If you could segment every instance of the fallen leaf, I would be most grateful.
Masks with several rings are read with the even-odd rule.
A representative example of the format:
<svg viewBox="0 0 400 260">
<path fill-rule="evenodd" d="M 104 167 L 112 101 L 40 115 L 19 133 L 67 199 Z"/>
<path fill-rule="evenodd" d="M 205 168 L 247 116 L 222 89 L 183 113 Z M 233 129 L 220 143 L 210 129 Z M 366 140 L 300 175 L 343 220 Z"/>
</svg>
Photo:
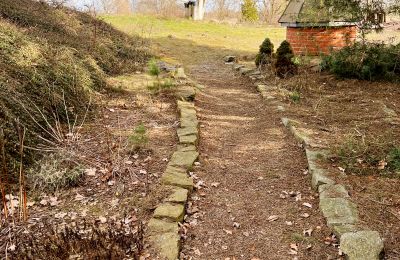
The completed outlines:
<svg viewBox="0 0 400 260">
<path fill-rule="evenodd" d="M 61 212 L 56 214 L 55 213 L 55 218 L 59 219 L 63 219 L 67 214 L 68 213 Z"/>
<path fill-rule="evenodd" d="M 107 218 L 106 218 L 102 216 L 101 215 L 98 219 L 102 224 L 103 222 L 103 224 L 107 222 Z"/>
<path fill-rule="evenodd" d="M 298 245 L 294 243 L 291 243 L 290 246 L 291 249 L 297 251 L 298 251 Z"/>
<path fill-rule="evenodd" d="M 87 176 L 96 176 L 96 173 L 97 169 L 95 168 L 87 168 L 89 169 L 85 169 L 85 171 L 84 171 Z"/>
<path fill-rule="evenodd" d="M 307 229 L 309 230 L 304 230 L 303 233 L 304 236 L 311 236 L 313 231 L 313 229 Z"/>
<path fill-rule="evenodd" d="M 285 224 L 289 226 L 292 226 L 293 224 L 293 222 L 289 221 L 285 221 Z"/>
<path fill-rule="evenodd" d="M 240 228 L 240 224 L 236 222 L 234 222 L 233 225 L 234 228 Z"/>
<path fill-rule="evenodd" d="M 243 234 L 245 237 L 249 237 L 250 233 L 249 235 L 249 232 L 243 232 Z"/>
<path fill-rule="evenodd" d="M 308 203 L 303 203 L 302 205 L 309 208 L 312 208 L 312 204 Z"/>
<path fill-rule="evenodd" d="M 210 186 L 215 187 L 217 187 L 221 184 L 217 182 L 215 182 L 210 184 L 212 185 Z"/>
<path fill-rule="evenodd" d="M 7 250 L 13 252 L 14 250 L 15 252 L 16 246 L 15 244 L 11 244 L 7 249 Z"/>
<path fill-rule="evenodd" d="M 377 168 L 380 170 L 384 170 L 385 168 L 388 164 L 385 160 L 381 160 L 379 163 Z"/>
<path fill-rule="evenodd" d="M 77 193 L 75 197 L 75 201 L 80 201 L 84 199 L 85 197 L 82 195 L 78 193 Z"/>
<path fill-rule="evenodd" d="M 304 218 L 308 218 L 310 215 L 307 213 L 302 213 L 304 214 L 299 215 Z"/>
<path fill-rule="evenodd" d="M 225 233 L 230 234 L 228 235 L 232 235 L 234 233 L 230 230 L 223 229 Z"/>
<path fill-rule="evenodd" d="M 269 217 L 268 220 L 270 222 L 271 222 L 275 221 L 279 219 L 279 216 L 273 215 Z"/>
</svg>

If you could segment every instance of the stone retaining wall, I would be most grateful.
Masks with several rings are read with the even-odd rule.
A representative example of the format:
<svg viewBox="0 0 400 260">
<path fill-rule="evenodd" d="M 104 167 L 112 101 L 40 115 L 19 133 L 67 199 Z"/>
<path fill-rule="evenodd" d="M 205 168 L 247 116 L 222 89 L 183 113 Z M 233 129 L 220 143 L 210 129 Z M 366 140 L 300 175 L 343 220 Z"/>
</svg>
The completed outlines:
<svg viewBox="0 0 400 260">
<path fill-rule="evenodd" d="M 192 86 L 186 85 L 177 88 L 176 94 L 178 99 L 177 103 L 180 117 L 180 126 L 177 130 L 179 141 L 177 149 L 173 154 L 164 173 L 161 178 L 161 182 L 170 193 L 155 210 L 153 216 L 148 224 L 146 235 L 151 247 L 158 255 L 162 259 L 174 260 L 179 259 L 181 240 L 179 232 L 179 223 L 183 222 L 185 214 L 185 209 L 189 194 L 193 190 L 194 184 L 192 179 L 188 174 L 198 157 L 197 146 L 199 137 L 198 122 L 194 103 L 190 102 L 194 100 L 196 89 Z"/>
</svg>

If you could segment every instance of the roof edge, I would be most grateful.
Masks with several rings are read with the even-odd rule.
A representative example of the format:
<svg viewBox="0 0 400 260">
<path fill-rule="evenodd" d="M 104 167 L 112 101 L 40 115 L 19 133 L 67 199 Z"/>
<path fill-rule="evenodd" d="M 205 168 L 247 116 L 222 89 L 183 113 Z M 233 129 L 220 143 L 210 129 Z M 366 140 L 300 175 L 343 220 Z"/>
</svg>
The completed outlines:
<svg viewBox="0 0 400 260">
<path fill-rule="evenodd" d="M 352 26 L 356 26 L 359 24 L 355 22 L 332 22 L 314 23 L 285 23 L 281 22 L 281 26 L 288 27 L 302 28 L 307 27 L 333 27 Z"/>
</svg>

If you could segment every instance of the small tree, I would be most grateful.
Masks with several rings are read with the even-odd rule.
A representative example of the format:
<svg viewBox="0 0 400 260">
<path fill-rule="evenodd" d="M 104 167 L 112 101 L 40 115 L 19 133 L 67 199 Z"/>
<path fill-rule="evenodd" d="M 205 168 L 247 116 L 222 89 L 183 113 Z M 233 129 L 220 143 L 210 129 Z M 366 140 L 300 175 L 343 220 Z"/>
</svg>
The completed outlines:
<svg viewBox="0 0 400 260">
<path fill-rule="evenodd" d="M 297 67 L 294 63 L 292 59 L 294 58 L 294 54 L 291 46 L 289 42 L 285 40 L 285 41 L 282 42 L 280 46 L 277 50 L 277 60 L 275 65 L 276 71 L 278 76 L 282 78 L 293 75 L 297 73 Z"/>
<path fill-rule="evenodd" d="M 271 42 L 269 38 L 266 38 L 260 46 L 259 51 L 259 52 L 256 57 L 255 63 L 257 67 L 267 64 L 271 62 L 272 55 L 274 51 L 274 46 L 272 42 Z"/>
<path fill-rule="evenodd" d="M 245 21 L 254 22 L 258 20 L 259 18 L 258 10 L 256 4 L 254 0 L 244 0 L 244 1 L 241 7 L 242 16 Z"/>
</svg>

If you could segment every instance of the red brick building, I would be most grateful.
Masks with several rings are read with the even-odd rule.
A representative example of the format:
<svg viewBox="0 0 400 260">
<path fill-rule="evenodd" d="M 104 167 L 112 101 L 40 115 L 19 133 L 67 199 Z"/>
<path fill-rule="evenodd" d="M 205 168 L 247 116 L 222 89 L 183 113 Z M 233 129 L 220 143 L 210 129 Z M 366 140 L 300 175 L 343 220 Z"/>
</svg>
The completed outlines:
<svg viewBox="0 0 400 260">
<path fill-rule="evenodd" d="M 346 18 L 342 13 L 335 15 L 331 8 L 327 8 L 321 4 L 321 0 L 291 0 L 285 10 L 278 22 L 287 27 L 286 37 L 288 42 L 291 44 L 296 55 L 316 55 L 329 53 L 331 50 L 343 48 L 345 46 L 354 42 L 357 35 L 357 25 L 348 14 Z"/>
</svg>

